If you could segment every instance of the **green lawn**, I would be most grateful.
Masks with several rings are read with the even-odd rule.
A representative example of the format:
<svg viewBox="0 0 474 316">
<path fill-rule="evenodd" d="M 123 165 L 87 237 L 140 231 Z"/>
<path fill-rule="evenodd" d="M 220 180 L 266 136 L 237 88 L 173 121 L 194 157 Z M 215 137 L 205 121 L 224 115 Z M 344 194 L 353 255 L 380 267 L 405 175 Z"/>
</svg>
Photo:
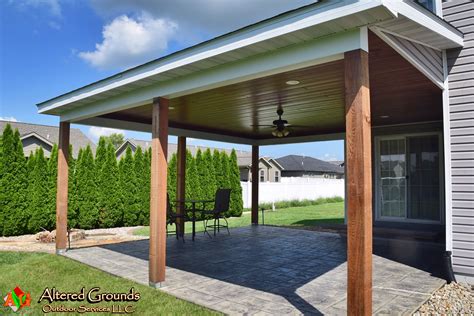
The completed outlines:
<svg viewBox="0 0 474 316">
<path fill-rule="evenodd" d="M 344 202 L 337 202 L 335 203 L 330 203 L 300 207 L 294 207 L 282 209 L 278 209 L 275 211 L 265 211 L 265 225 L 290 226 L 298 227 L 313 226 L 320 224 L 344 223 Z M 250 225 L 250 214 L 246 213 L 239 217 L 230 218 L 229 223 L 230 227 L 238 227 Z M 145 227 L 135 231 L 136 236 L 137 235 L 149 236 L 149 227 Z M 196 222 L 196 232 L 203 232 L 203 226 L 202 222 Z M 192 223 L 187 222 L 185 226 L 186 233 L 192 233 Z M 261 212 L 259 212 L 259 216 L 261 216 Z"/>
<path fill-rule="evenodd" d="M 135 310 L 134 315 L 212 315 L 216 313 L 205 308 L 179 299 L 155 289 L 132 282 L 106 273 L 66 258 L 49 254 L 37 253 L 0 252 L 0 292 L 2 299 L 2 304 L 0 308 L 0 315 L 16 315 L 21 314 L 42 315 L 42 307 L 47 302 L 38 303 L 39 298 L 46 287 L 55 287 L 58 291 L 67 292 L 79 292 L 83 286 L 87 291 L 94 287 L 101 287 L 101 293 L 113 293 L 117 292 L 126 293 L 133 287 L 141 296 L 138 302 L 132 302 Z M 13 313 L 11 309 L 3 306 L 3 297 L 18 285 L 25 292 L 30 292 L 31 298 L 31 306 L 23 308 L 21 313 Z M 91 304 L 85 302 L 57 302 L 50 304 L 56 306 L 62 304 L 68 307 L 83 305 L 90 306 L 110 306 L 111 302 Z M 105 315 L 108 313 L 85 313 L 89 315 Z M 120 305 L 128 305 L 128 302 L 121 302 Z M 51 313 L 55 315 L 66 315 L 62 313 Z"/>
</svg>

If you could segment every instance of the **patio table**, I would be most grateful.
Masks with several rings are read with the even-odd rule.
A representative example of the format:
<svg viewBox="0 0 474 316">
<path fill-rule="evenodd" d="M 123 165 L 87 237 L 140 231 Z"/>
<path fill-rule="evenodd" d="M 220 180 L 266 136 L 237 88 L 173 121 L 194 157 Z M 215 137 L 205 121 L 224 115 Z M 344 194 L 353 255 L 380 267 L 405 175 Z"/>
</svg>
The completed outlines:
<svg viewBox="0 0 474 316">
<path fill-rule="evenodd" d="M 204 206 L 204 204 L 214 202 L 214 200 L 208 200 L 190 199 L 186 199 L 184 200 L 176 200 L 177 203 L 191 203 L 192 205 L 191 212 L 192 210 L 192 241 L 196 240 L 195 239 L 195 232 L 196 214 L 196 204 L 198 203 L 202 203 Z M 184 236 L 184 232 L 185 231 L 181 232 L 183 238 Z"/>
</svg>

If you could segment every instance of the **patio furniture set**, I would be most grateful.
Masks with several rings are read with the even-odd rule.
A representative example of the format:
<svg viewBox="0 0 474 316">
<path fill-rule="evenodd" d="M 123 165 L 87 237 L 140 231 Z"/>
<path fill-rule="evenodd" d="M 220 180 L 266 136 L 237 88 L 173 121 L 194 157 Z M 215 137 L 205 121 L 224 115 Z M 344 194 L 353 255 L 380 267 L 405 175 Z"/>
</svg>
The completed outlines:
<svg viewBox="0 0 474 316">
<path fill-rule="evenodd" d="M 196 227 L 196 222 L 198 219 L 202 219 L 204 227 L 204 233 L 211 237 L 208 231 L 208 228 L 213 230 L 214 237 L 218 231 L 219 233 L 221 228 L 225 228 L 229 235 L 228 222 L 224 214 L 229 210 L 231 189 L 218 189 L 215 194 L 215 200 L 188 199 L 182 200 L 177 200 L 172 203 L 169 197 L 167 199 L 167 219 L 166 223 L 167 235 L 175 233 L 177 240 L 181 237 L 184 243 L 184 229 L 180 229 L 179 221 L 188 222 L 186 221 L 192 222 L 192 241 L 195 241 Z M 183 205 L 191 205 L 190 209 L 185 207 L 183 212 L 178 212 L 178 208 L 176 206 L 180 204 Z M 175 230 L 173 231 L 168 230 L 168 226 L 175 225 Z M 210 203 L 214 203 L 214 207 L 211 209 L 206 208 Z M 221 223 L 221 219 L 225 221 L 225 224 Z M 197 209 L 196 205 L 200 205 L 201 207 Z M 200 213 L 199 217 L 195 216 Z M 209 223 L 210 220 L 214 222 Z"/>
</svg>

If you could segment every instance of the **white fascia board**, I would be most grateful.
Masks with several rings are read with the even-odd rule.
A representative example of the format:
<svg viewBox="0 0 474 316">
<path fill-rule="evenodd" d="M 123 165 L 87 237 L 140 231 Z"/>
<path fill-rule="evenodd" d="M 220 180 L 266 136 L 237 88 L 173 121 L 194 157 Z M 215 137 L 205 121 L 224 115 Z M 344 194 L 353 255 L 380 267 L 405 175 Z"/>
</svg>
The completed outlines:
<svg viewBox="0 0 474 316">
<path fill-rule="evenodd" d="M 390 38 L 384 34 L 385 33 L 376 27 L 372 27 L 371 30 L 380 38 L 390 46 L 396 51 L 405 59 L 422 73 L 426 77 L 441 89 L 444 89 L 444 83 L 434 76 L 426 69 L 424 65 L 421 64 L 416 60 L 401 47 Z"/>
<path fill-rule="evenodd" d="M 384 5 L 398 15 L 402 15 L 415 22 L 450 40 L 453 44 L 453 47 L 441 47 L 442 49 L 458 47 L 464 47 L 464 42 L 462 34 L 451 29 L 442 20 L 424 13 L 420 10 L 413 6 L 417 4 L 410 4 L 405 1 L 407 0 L 383 0 Z"/>
<path fill-rule="evenodd" d="M 273 52 L 264 53 L 239 61 L 211 68 L 207 70 L 161 83 L 145 87 L 72 109 L 61 114 L 61 120 L 72 122 L 150 103 L 154 98 L 159 97 L 173 98 L 197 92 L 284 72 L 342 59 L 344 59 L 344 52 L 362 48 L 360 31 L 359 28 L 351 30 L 300 44 L 292 45 Z"/>
<path fill-rule="evenodd" d="M 316 25 L 347 16 L 382 6 L 382 0 L 344 0 L 336 2 L 324 4 L 311 8 L 306 12 L 299 12 L 287 17 L 271 19 L 264 23 L 259 23 L 254 26 L 240 32 L 236 32 L 183 51 L 132 69 L 93 84 L 84 87 L 66 94 L 38 104 L 39 113 L 45 113 L 51 110 L 121 86 L 174 69 L 187 65 L 267 40 Z"/>
<path fill-rule="evenodd" d="M 233 143 L 239 144 L 254 145 L 256 140 L 239 137 L 227 135 L 204 132 L 184 129 L 180 128 L 175 128 L 169 127 L 168 132 L 170 136 L 181 136 L 199 139 Z M 98 117 L 92 117 L 76 123 L 78 124 L 96 126 L 111 128 L 129 130 L 141 132 L 151 133 L 152 128 L 151 124 L 132 122 L 128 122 L 124 121 Z"/>
</svg>

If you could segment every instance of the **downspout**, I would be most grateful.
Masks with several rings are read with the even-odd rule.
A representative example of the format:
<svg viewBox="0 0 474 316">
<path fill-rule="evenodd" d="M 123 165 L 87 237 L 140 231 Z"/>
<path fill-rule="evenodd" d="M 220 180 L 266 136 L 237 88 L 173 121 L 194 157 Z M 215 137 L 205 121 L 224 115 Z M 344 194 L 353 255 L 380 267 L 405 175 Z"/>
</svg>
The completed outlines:
<svg viewBox="0 0 474 316">
<path fill-rule="evenodd" d="M 449 96 L 449 73 L 447 61 L 447 55 L 446 50 L 442 50 L 444 81 L 444 87 L 442 95 L 443 107 L 443 137 L 444 159 L 444 187 L 445 209 L 445 237 L 446 251 L 444 257 L 447 279 L 448 283 L 456 282 L 452 264 L 452 253 L 453 247 L 452 242 L 453 238 L 452 231 L 452 195 L 451 158 L 450 125 L 450 114 L 449 109 L 450 105 Z"/>
</svg>

